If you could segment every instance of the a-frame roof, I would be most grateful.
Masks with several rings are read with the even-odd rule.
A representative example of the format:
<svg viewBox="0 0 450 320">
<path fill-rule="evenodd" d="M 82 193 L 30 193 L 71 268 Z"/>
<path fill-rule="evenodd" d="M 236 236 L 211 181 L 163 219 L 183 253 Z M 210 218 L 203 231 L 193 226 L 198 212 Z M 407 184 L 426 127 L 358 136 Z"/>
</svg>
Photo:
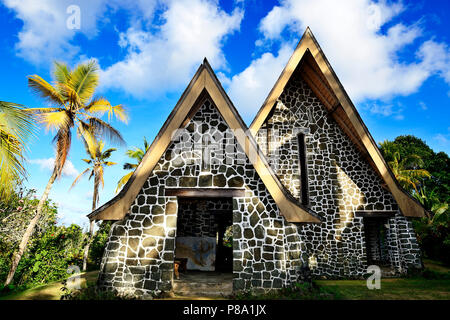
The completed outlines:
<svg viewBox="0 0 450 320">
<path fill-rule="evenodd" d="M 282 215 L 290 222 L 308 222 L 319 223 L 320 219 L 308 208 L 301 204 L 287 192 L 270 166 L 247 127 L 223 89 L 209 64 L 205 59 L 181 97 L 174 109 L 171 113 L 135 171 L 120 193 L 108 202 L 87 216 L 92 220 L 120 220 L 125 216 L 155 166 L 171 143 L 172 133 L 183 125 L 195 106 L 199 97 L 206 91 L 222 116 L 232 130 L 241 134 L 235 134 L 236 139 L 244 151 L 279 208 Z"/>
<path fill-rule="evenodd" d="M 328 114 L 336 121 L 360 151 L 365 158 L 385 183 L 385 187 L 392 193 L 403 215 L 413 217 L 422 217 L 425 213 L 424 207 L 401 188 L 381 154 L 375 142 L 332 68 L 311 31 L 308 27 L 283 71 L 250 126 L 250 130 L 254 136 L 266 120 L 293 74 L 295 70 L 300 70 L 301 76 L 328 110 Z"/>
</svg>

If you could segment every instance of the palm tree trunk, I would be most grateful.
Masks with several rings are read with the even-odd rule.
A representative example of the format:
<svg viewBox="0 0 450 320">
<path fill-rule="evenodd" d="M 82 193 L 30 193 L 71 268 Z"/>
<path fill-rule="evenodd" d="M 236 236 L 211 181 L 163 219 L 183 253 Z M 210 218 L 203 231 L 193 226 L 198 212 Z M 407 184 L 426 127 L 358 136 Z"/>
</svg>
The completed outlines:
<svg viewBox="0 0 450 320">
<path fill-rule="evenodd" d="M 15 254 L 12 263 L 11 268 L 4 284 L 5 286 L 9 285 L 12 281 L 16 270 L 19 263 L 24 253 L 29 240 L 33 234 L 36 226 L 40 218 L 42 211 L 42 209 L 47 199 L 52 186 L 57 176 L 57 171 L 55 168 L 48 182 L 45 190 L 40 200 L 36 210 L 36 214 L 30 222 L 23 236 L 17 252 Z"/>
<path fill-rule="evenodd" d="M 89 250 L 93 237 L 94 222 L 96 221 L 92 220 L 90 221 L 89 238 L 84 250 L 83 261 L 83 267 L 82 271 L 86 271 L 87 267 L 87 262 Z M 94 179 L 94 190 L 92 207 L 92 211 L 96 210 L 98 194 L 99 179 L 97 175 L 98 174 L 95 174 Z"/>
</svg>

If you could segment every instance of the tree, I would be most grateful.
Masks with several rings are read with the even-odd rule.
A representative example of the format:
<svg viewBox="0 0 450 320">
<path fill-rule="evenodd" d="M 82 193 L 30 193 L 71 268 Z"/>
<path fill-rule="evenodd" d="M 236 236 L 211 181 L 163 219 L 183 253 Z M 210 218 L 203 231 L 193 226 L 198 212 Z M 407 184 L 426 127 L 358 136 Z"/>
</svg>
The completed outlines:
<svg viewBox="0 0 450 320">
<path fill-rule="evenodd" d="M 98 85 L 98 67 L 95 61 L 78 64 L 72 71 L 66 64 L 55 62 L 55 68 L 53 72 L 54 84 L 49 83 L 37 75 L 28 76 L 28 86 L 53 107 L 27 109 L 35 115 L 39 121 L 48 129 L 57 130 L 53 140 L 56 145 L 56 151 L 53 171 L 37 207 L 35 214 L 23 236 L 18 249 L 12 261 L 11 268 L 4 285 L 11 283 L 16 269 L 25 250 L 29 240 L 33 233 L 37 222 L 41 216 L 42 208 L 56 179 L 60 177 L 71 146 L 72 136 L 72 129 L 76 128 L 77 136 L 81 137 L 86 141 L 92 142 L 98 137 L 103 137 L 116 142 L 125 143 L 119 132 L 106 122 L 99 118 L 107 111 L 109 119 L 113 116 L 126 123 L 128 118 L 122 105 L 112 106 L 106 98 L 93 97 L 95 90 Z"/>
<path fill-rule="evenodd" d="M 395 177 L 403 188 L 408 191 L 414 190 L 418 194 L 418 187 L 421 183 L 421 179 L 425 178 L 430 177 L 430 173 L 426 170 L 420 168 L 423 166 L 423 162 L 421 158 L 417 155 L 411 154 L 401 159 L 399 152 L 394 152 L 393 156 L 393 160 L 388 163 Z"/>
<path fill-rule="evenodd" d="M 409 155 L 414 154 L 420 157 L 423 161 L 423 165 L 422 169 L 426 170 L 430 173 L 431 177 L 423 181 L 423 186 L 426 186 L 428 190 L 433 190 L 442 202 L 450 202 L 450 158 L 446 153 L 442 152 L 435 153 L 423 140 L 411 135 L 397 136 L 395 140 L 389 143 L 395 146 L 396 150 L 400 153 L 400 157 L 403 158 Z M 389 157 L 387 150 L 383 142 L 380 147 L 386 161 L 393 161 L 387 157 Z"/>
<path fill-rule="evenodd" d="M 117 192 L 121 189 L 123 185 L 125 185 L 132 175 L 134 171 L 138 166 L 142 160 L 146 152 L 150 146 L 147 141 L 145 137 L 144 138 L 144 149 L 139 148 L 137 147 L 133 147 L 133 149 L 130 149 L 126 151 L 126 155 L 132 159 L 136 160 L 136 163 L 125 163 L 123 167 L 124 170 L 133 170 L 133 171 L 125 175 L 119 180 L 118 185 L 116 189 L 116 193 Z"/>
<path fill-rule="evenodd" d="M 94 186 L 93 193 L 92 210 L 96 210 L 99 198 L 99 187 L 101 182 L 102 188 L 104 188 L 104 167 L 112 166 L 116 164 L 115 162 L 107 161 L 107 160 L 116 149 L 111 147 L 103 152 L 104 145 L 104 141 L 95 141 L 89 142 L 84 141 L 86 152 L 89 155 L 90 159 L 81 159 L 90 166 L 81 173 L 74 181 L 71 188 L 75 186 L 80 179 L 89 172 L 89 180 L 94 176 Z M 83 263 L 83 271 L 86 271 L 89 248 L 92 241 L 93 234 L 94 220 L 90 221 L 89 238 L 84 250 Z"/>
<path fill-rule="evenodd" d="M 14 103 L 0 101 L 0 200 L 5 200 L 10 197 L 15 186 L 18 180 L 24 177 L 26 173 L 23 163 L 24 159 L 24 153 L 27 140 L 33 134 L 35 127 L 29 112 L 25 111 L 22 106 Z"/>
</svg>

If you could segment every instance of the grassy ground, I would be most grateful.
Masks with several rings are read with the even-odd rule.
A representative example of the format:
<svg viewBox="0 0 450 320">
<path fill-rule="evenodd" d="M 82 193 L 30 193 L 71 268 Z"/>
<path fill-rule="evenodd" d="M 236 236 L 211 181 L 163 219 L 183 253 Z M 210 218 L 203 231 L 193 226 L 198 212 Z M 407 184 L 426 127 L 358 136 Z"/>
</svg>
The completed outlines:
<svg viewBox="0 0 450 320">
<path fill-rule="evenodd" d="M 365 280 L 319 280 L 315 283 L 329 292 L 335 293 L 337 299 L 356 300 L 443 300 L 450 300 L 450 280 L 433 280 L 421 279 L 382 279 L 380 290 L 375 289 L 371 290 L 367 288 Z"/>
<path fill-rule="evenodd" d="M 425 279 L 421 277 L 415 278 L 403 278 L 381 279 L 381 289 L 368 290 L 365 280 L 319 280 L 315 281 L 317 285 L 327 290 L 335 293 L 338 299 L 348 299 L 353 300 L 366 299 L 370 300 L 374 299 L 379 300 L 409 300 L 413 299 L 422 300 L 435 300 L 439 299 L 450 300 L 450 279 Z M 440 273 L 450 273 L 450 269 L 439 262 L 425 259 L 423 260 L 425 269 Z"/>
<path fill-rule="evenodd" d="M 59 281 L 29 289 L 22 292 L 16 293 L 6 296 L 0 297 L 0 300 L 60 300 L 61 294 L 62 283 Z M 73 282 L 74 285 L 78 284 L 82 288 L 87 286 L 85 284 L 92 285 L 97 281 L 98 271 L 90 271 L 92 272 L 83 273 L 79 275 L 79 280 Z M 74 277 L 69 277 L 68 281 Z"/>
<path fill-rule="evenodd" d="M 427 300 L 443 299 L 450 300 L 450 279 L 426 279 L 421 276 L 416 278 L 403 278 L 381 279 L 381 290 L 368 290 L 365 280 L 316 280 L 315 283 L 326 292 L 333 293 L 336 299 L 344 299 L 357 300 L 361 299 L 400 300 L 420 299 Z M 60 300 L 62 283 L 60 282 L 53 283 L 41 286 L 7 296 L 0 297 L 0 300 Z M 425 268 L 429 270 L 441 273 L 450 273 L 450 268 L 443 265 L 438 262 L 430 260 L 424 260 Z M 86 284 L 94 285 L 98 275 L 98 271 L 93 271 L 80 275 L 80 286 L 85 288 Z M 169 299 L 177 300 L 180 299 L 210 299 L 212 298 L 194 297 L 174 297 Z"/>
</svg>

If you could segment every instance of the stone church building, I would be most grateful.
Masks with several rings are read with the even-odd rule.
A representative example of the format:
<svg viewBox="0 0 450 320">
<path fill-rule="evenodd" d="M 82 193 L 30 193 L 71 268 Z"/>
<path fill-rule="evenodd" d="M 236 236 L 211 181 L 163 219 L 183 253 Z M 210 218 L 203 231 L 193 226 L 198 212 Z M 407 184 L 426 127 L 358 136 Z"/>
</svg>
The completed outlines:
<svg viewBox="0 0 450 320">
<path fill-rule="evenodd" d="M 98 284 L 101 288 L 140 295 L 163 291 L 171 291 L 177 279 L 174 266 L 184 265 L 188 271 L 229 273 L 233 290 L 282 288 L 301 280 L 305 267 L 316 278 L 362 278 L 369 265 L 376 265 L 392 275 L 402 275 L 411 268 L 422 268 L 420 252 L 410 218 L 423 216 L 426 210 L 399 186 L 371 136 L 311 32 L 307 29 L 290 59 L 249 128 L 244 123 L 206 60 L 201 65 L 129 181 L 116 197 L 87 216 L 92 220 L 114 220 L 100 268 Z"/>
</svg>

